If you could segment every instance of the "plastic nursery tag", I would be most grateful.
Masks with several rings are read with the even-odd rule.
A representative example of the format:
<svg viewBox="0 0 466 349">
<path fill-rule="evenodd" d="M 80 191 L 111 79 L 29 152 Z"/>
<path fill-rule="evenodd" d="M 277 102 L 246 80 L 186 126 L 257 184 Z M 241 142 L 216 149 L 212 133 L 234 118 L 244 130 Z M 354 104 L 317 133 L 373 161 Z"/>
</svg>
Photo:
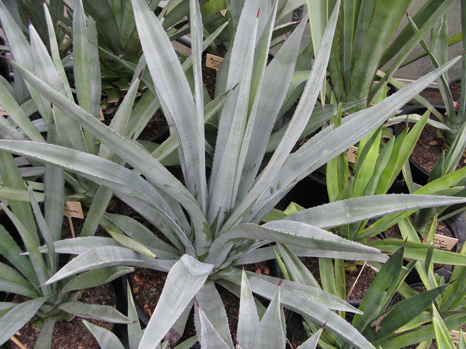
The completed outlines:
<svg viewBox="0 0 466 349">
<path fill-rule="evenodd" d="M 210 54 L 207 54 L 206 59 L 206 67 L 214 69 L 218 71 L 224 58 Z"/>
<path fill-rule="evenodd" d="M 82 208 L 81 203 L 76 201 L 65 201 L 64 215 L 71 218 L 75 218 L 84 219 L 84 216 Z"/>
<path fill-rule="evenodd" d="M 355 163 L 358 150 L 358 147 L 353 146 L 349 148 L 347 154 L 347 161 L 351 163 Z"/>
<path fill-rule="evenodd" d="M 450 334 L 452 339 L 455 344 L 459 344 L 460 336 L 460 332 L 458 331 L 450 331 Z M 466 333 L 463 333 L 463 336 L 466 340 Z"/>
<path fill-rule="evenodd" d="M 450 251 L 457 244 L 458 240 L 458 239 L 445 236 L 439 234 L 435 234 L 434 240 L 433 243 L 438 249 Z M 427 242 L 426 237 L 423 242 Z"/>
</svg>

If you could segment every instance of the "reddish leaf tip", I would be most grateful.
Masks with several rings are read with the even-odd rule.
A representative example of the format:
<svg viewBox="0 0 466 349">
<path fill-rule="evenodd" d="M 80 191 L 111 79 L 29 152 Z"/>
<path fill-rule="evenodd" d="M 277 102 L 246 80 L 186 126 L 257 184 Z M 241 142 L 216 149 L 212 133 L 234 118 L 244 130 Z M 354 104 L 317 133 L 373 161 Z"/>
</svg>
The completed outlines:
<svg viewBox="0 0 466 349">
<path fill-rule="evenodd" d="M 259 7 L 257 14 L 257 18 L 259 18 L 260 10 L 260 9 Z"/>
</svg>

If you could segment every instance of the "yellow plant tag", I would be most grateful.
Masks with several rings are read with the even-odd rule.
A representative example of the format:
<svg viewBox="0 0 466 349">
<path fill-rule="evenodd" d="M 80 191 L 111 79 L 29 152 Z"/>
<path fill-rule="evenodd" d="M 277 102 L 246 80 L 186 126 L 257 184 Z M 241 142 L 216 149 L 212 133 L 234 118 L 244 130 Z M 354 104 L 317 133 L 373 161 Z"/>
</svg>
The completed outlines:
<svg viewBox="0 0 466 349">
<path fill-rule="evenodd" d="M 75 218 L 84 219 L 84 216 L 82 208 L 81 203 L 76 201 L 65 201 L 64 215 L 70 218 Z"/>
<path fill-rule="evenodd" d="M 214 69 L 218 71 L 224 58 L 210 54 L 207 54 L 206 59 L 206 67 Z"/>
<path fill-rule="evenodd" d="M 347 154 L 347 161 L 351 163 L 355 163 L 356 161 L 357 154 L 358 150 L 358 147 L 353 146 L 349 148 Z"/>
</svg>

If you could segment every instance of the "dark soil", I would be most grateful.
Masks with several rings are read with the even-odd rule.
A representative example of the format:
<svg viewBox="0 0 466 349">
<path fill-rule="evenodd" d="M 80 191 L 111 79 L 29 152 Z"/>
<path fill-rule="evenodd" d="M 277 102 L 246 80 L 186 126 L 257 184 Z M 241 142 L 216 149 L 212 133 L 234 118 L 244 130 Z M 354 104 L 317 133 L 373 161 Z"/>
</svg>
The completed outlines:
<svg viewBox="0 0 466 349">
<path fill-rule="evenodd" d="M 346 272 L 346 285 L 347 299 L 352 300 L 361 300 L 364 296 L 369 288 L 372 282 L 376 275 L 376 273 L 368 264 L 364 265 L 357 265 L 356 271 L 350 272 Z M 351 291 L 351 289 L 354 284 L 354 287 Z"/>
<path fill-rule="evenodd" d="M 461 81 L 459 80 L 450 84 L 450 90 L 454 101 L 459 102 L 460 102 L 461 96 Z"/>
<path fill-rule="evenodd" d="M 443 150 L 445 153 L 448 149 L 438 137 L 437 133 L 437 129 L 429 125 L 426 125 L 423 130 L 415 147 L 411 155 L 415 162 L 423 168 L 429 172 L 431 172 L 441 155 Z"/>
<path fill-rule="evenodd" d="M 202 58 L 202 72 L 203 82 L 208 92 L 210 99 L 214 100 L 215 96 L 215 91 L 217 72 L 215 69 L 210 68 L 206 66 L 206 55 L 204 54 Z"/>
<path fill-rule="evenodd" d="M 411 155 L 411 157 L 417 164 L 430 173 L 441 156 L 443 152 L 447 153 L 448 147 L 440 136 L 439 138 L 439 130 L 432 126 L 426 124 L 417 142 Z M 466 158 L 464 155 L 458 164 L 457 169 L 466 166 Z M 400 132 L 405 129 L 405 125 L 400 125 Z"/>
<path fill-rule="evenodd" d="M 55 325 L 52 343 L 52 348 L 57 349 L 82 349 L 86 348 L 95 349 L 101 348 L 98 343 L 82 322 L 82 318 L 74 317 L 69 321 L 63 321 L 59 322 Z M 85 303 L 93 304 L 110 305 L 116 308 L 116 298 L 114 290 L 110 284 L 106 284 L 98 287 L 84 290 L 78 300 Z M 33 320 L 20 330 L 15 337 L 27 348 L 33 348 L 40 332 L 40 330 L 33 325 L 38 319 L 37 315 Z M 113 328 L 113 324 L 101 321 L 93 320 L 87 320 L 92 323 L 110 330 Z M 9 348 L 21 349 L 15 344 L 10 340 L 7 344 Z"/>
</svg>

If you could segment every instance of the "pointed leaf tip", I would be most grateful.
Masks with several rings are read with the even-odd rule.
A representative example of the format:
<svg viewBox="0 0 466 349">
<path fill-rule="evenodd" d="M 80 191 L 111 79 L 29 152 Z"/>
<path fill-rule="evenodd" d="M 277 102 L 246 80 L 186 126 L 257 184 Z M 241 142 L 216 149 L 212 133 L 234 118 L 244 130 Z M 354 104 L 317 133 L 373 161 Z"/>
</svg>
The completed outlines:
<svg viewBox="0 0 466 349">
<path fill-rule="evenodd" d="M 259 7 L 257 14 L 257 18 L 259 18 L 260 10 L 260 9 Z"/>
</svg>

